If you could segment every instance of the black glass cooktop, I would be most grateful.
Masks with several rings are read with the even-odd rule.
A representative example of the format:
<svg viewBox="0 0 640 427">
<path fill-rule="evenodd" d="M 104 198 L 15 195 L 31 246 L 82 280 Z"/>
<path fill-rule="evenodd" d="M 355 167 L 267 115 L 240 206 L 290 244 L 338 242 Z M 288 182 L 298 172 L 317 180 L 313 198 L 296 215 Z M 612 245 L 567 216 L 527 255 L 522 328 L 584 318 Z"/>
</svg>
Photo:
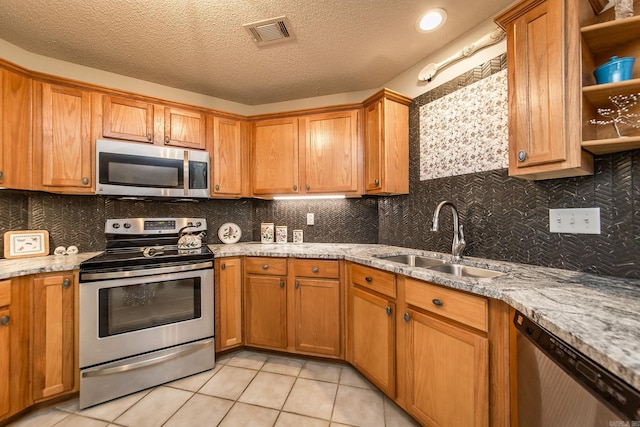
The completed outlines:
<svg viewBox="0 0 640 427">
<path fill-rule="evenodd" d="M 196 249 L 179 249 L 174 245 L 169 246 L 152 246 L 133 248 L 110 249 L 90 259 L 83 262 L 80 266 L 81 270 L 110 269 L 121 269 L 129 267 L 150 266 L 160 266 L 165 264 L 186 263 L 191 263 L 201 261 L 213 261 L 213 254 L 206 244 Z"/>
</svg>

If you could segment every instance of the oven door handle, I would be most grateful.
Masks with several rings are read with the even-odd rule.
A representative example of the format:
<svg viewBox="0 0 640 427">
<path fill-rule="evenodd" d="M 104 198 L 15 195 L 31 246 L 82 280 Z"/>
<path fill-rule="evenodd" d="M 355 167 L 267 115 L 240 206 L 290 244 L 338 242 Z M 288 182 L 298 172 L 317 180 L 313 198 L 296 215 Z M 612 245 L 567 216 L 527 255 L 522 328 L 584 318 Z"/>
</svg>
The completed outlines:
<svg viewBox="0 0 640 427">
<path fill-rule="evenodd" d="M 132 363 L 104 368 L 95 368 L 83 371 L 81 376 L 84 378 L 110 375 L 138 369 L 166 362 L 168 360 L 196 352 L 214 343 L 214 339 L 209 339 L 205 341 L 193 343 L 183 346 L 179 350 L 150 359 Z"/>
<path fill-rule="evenodd" d="M 206 261 L 206 262 L 165 267 L 161 267 L 150 269 L 144 269 L 123 271 L 103 272 L 81 272 L 81 280 L 84 282 L 95 280 L 117 279 L 133 277 L 137 277 L 161 274 L 168 273 L 172 273 L 190 271 L 204 269 L 213 267 L 213 261 Z"/>
</svg>

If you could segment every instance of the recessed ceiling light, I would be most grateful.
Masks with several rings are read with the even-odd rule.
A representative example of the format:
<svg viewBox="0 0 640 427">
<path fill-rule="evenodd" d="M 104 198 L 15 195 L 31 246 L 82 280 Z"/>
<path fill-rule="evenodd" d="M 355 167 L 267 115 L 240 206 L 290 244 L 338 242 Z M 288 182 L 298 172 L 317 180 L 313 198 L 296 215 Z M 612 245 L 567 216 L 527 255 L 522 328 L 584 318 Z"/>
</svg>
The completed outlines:
<svg viewBox="0 0 640 427">
<path fill-rule="evenodd" d="M 448 13 L 443 9 L 438 8 L 430 10 L 423 15 L 418 21 L 416 25 L 419 31 L 423 32 L 427 32 L 432 31 L 442 26 L 446 20 Z"/>
</svg>

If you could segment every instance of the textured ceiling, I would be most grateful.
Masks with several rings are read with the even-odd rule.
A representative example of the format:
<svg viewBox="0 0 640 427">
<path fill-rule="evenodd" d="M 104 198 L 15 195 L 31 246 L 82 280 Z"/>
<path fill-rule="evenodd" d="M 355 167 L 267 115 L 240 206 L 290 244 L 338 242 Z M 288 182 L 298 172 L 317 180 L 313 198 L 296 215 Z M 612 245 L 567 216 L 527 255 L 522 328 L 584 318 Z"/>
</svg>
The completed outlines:
<svg viewBox="0 0 640 427">
<path fill-rule="evenodd" d="M 322 0 L 145 0 L 1 0 L 0 5 L 0 38 L 31 52 L 70 62 L 249 105 L 253 105 L 376 88 L 381 86 L 481 22 L 495 15 L 513 0 Z M 258 48 L 241 25 L 278 16 L 287 16 L 296 40 Z M 415 23 L 421 13 L 433 7 L 444 7 L 449 14 L 442 30 L 427 34 L 416 32 Z"/>
</svg>

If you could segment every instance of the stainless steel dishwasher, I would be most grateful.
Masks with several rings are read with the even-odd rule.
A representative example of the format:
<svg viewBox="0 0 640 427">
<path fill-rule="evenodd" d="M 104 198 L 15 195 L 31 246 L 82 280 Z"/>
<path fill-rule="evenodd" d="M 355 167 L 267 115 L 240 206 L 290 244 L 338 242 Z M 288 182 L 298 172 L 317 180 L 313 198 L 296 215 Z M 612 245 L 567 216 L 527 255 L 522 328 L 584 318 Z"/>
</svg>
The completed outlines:
<svg viewBox="0 0 640 427">
<path fill-rule="evenodd" d="M 597 427 L 640 427 L 640 392 L 613 375 L 608 371 L 566 343 L 562 341 L 519 312 L 516 312 L 513 320 L 517 331 L 518 427 Z"/>
</svg>

